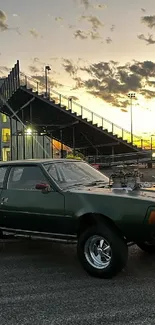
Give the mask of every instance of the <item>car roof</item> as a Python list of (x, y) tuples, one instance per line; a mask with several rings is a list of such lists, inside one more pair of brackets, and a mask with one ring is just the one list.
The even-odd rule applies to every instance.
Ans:
[(15, 165), (19, 165), (23, 164), (22, 165), (43, 164), (55, 162), (57, 163), (58, 162), (63, 162), (61, 161), (70, 162), (80, 162), (83, 160), (73, 159), (64, 159), (66, 158), (56, 159), (49, 158), (47, 159), (30, 159), (20, 160), (6, 161), (2, 161), (0, 162), (0, 166)]

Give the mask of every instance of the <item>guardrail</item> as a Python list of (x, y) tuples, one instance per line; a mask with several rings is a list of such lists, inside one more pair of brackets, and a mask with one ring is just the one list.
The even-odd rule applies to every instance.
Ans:
[(155, 158), (152, 157), (152, 151), (150, 150), (148, 151), (144, 151), (131, 153), (121, 154), (112, 155), (94, 156), (89, 156), (87, 157), (87, 161), (92, 164), (99, 164), (102, 166), (112, 166), (120, 164), (129, 164), (153, 162), (155, 162)]

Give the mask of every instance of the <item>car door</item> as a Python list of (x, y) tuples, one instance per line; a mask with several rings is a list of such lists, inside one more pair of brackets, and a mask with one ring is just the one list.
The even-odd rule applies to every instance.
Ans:
[[(6, 175), (7, 177), (8, 166), (0, 166), (0, 199), (1, 201), (2, 192), (5, 185), (4, 182), (5, 184)], [(2, 215), (0, 213), (0, 225), (2, 220)]]
[[(32, 231), (54, 233), (58, 231), (59, 225), (64, 217), (64, 196), (54, 188), (42, 170), (39, 165), (34, 166), (28, 165), (11, 167), (6, 188), (2, 190), (1, 201), (1, 215), (2, 217), (1, 226), (8, 229), (12, 229)], [(46, 194), (41, 191), (36, 189), (35, 187), (37, 183), (48, 183), (51, 187), (51, 192), (46, 193)]]

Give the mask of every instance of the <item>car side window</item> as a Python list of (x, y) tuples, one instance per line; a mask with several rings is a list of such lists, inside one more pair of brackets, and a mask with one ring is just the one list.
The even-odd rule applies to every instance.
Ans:
[(41, 169), (37, 166), (15, 166), (17, 167), (12, 167), (10, 173), (7, 186), (8, 189), (27, 190), (36, 190), (35, 188), (36, 184), (44, 183), (48, 184), (48, 181), (44, 175)]
[(59, 176), (57, 172), (55, 164), (49, 164), (44, 166), (46, 170), (49, 174), (56, 182), (59, 181)]
[(7, 169), (7, 167), (0, 167), (0, 188), (3, 188), (4, 181)]

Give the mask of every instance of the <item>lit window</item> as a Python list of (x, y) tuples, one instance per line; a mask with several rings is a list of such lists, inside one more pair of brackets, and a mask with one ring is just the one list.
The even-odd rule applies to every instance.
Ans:
[(7, 116), (6, 115), (2, 113), (1, 115), (2, 119), (2, 122), (5, 123), (7, 122)]
[(2, 142), (6, 142), (10, 141), (10, 129), (8, 128), (3, 128), (2, 131)]
[(10, 159), (10, 148), (3, 148), (2, 151), (2, 160), (5, 161), (9, 161)]

